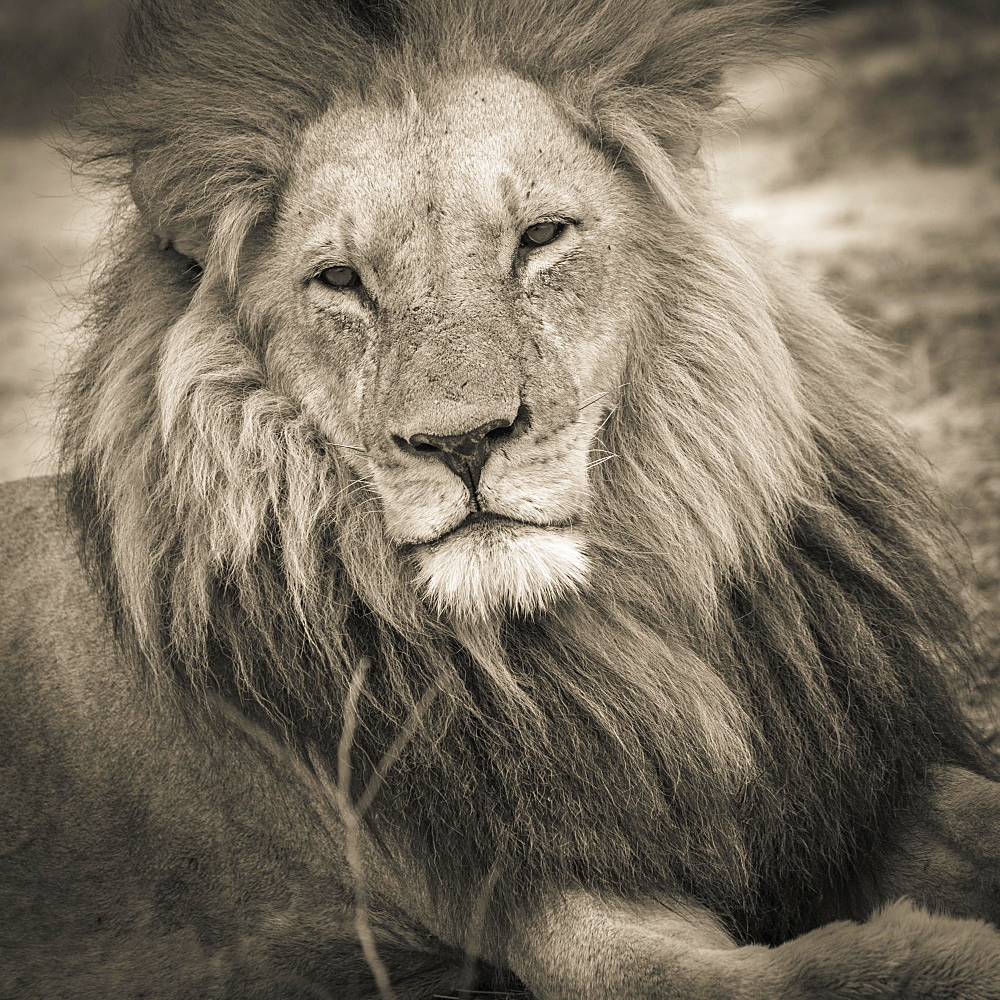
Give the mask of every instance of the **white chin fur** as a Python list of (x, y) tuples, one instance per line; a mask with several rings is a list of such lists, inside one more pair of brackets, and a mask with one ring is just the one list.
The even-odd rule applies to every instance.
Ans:
[(519, 525), (482, 524), (463, 529), (437, 543), (424, 546), (418, 550), (419, 580), (429, 599), (440, 612), (470, 616), (479, 616), (500, 610), (523, 614), (542, 610), (560, 596), (577, 588), (586, 579), (589, 563), (580, 538), (569, 530)]

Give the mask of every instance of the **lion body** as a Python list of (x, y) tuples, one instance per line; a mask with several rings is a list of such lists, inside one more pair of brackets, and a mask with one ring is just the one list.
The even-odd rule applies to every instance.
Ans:
[[(120, 655), (73, 548), (52, 482), (39, 479), (0, 487), (3, 503), (2, 661), (18, 668), (5, 676), (3, 828), (4, 858), (4, 924), (0, 995), (13, 998), (48, 997), (259, 997), (309, 996), (310, 985), (322, 984), (337, 996), (366, 995), (370, 974), (356, 943), (352, 882), (342, 852), (342, 829), (321, 788), (303, 783), (302, 772), (266, 733), (229, 712), (157, 697)], [(399, 971), (403, 982), (436, 971), (431, 986), (448, 982), (426, 934), (397, 909), (382, 908), (379, 941), (409, 953)]]
[[(131, 197), (91, 310), (92, 335), (67, 394), (61, 479), (7, 490), (3, 655), (14, 793), (10, 895), (13, 995), (169, 996), (400, 995), (462, 986), (464, 956), (480, 956), (501, 976), (516, 974), (542, 997), (884, 996), (1000, 997), (1000, 937), (985, 926), (897, 906), (859, 927), (877, 905), (905, 893), (958, 916), (996, 919), (997, 837), (966, 846), (960, 831), (991, 829), (1000, 797), (952, 692), (966, 655), (965, 620), (938, 565), (936, 516), (895, 432), (859, 389), (872, 357), (856, 331), (716, 212), (693, 156), (725, 65), (766, 28), (766, 4), (544, 4), (519, 20), (516, 6), (417, 0), (362, 14), (347, 4), (271, 3), (213, 0), (188, 32), (185, 5), (150, 3), (135, 23), (125, 78), (90, 122), (100, 163), (117, 163)], [(620, 22), (649, 27), (622, 37)]]

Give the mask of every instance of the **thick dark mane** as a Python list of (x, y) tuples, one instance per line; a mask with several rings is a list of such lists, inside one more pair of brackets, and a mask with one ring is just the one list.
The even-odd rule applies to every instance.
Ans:
[[(918, 778), (942, 760), (981, 766), (948, 679), (966, 661), (965, 620), (934, 557), (936, 517), (900, 443), (854, 388), (870, 359), (854, 334), (826, 304), (758, 263), (758, 250), (721, 223), (664, 149), (689, 148), (715, 103), (720, 69), (764, 45), (771, 7), (750, 2), (698, 10), (696, 3), (415, 0), (377, 5), (231, 0), (209, 4), (150, 3), (135, 24), (122, 86), (90, 113), (88, 150), (156, 216), (123, 215), (114, 259), (94, 295), (91, 342), (68, 389), (63, 455), (67, 499), (124, 644), (170, 684), (221, 689), (296, 738), (312, 740), (332, 762), (350, 704), (356, 792), (379, 782), (366, 819), (383, 841), (425, 861), (444, 900), (491, 879), (499, 907), (547, 880), (655, 894), (678, 883), (756, 940), (777, 940), (832, 913), (862, 909), (864, 900), (842, 900), (841, 885), (878, 877), (865, 867)], [(237, 276), (245, 239), (264, 231), (279, 200), (300, 131), (343, 92), (386, 99), (471, 64), (509, 69), (543, 84), (597, 143), (617, 142), (624, 166), (644, 178), (659, 285), (646, 290), (625, 388), (601, 441), (618, 460), (598, 467), (589, 534), (596, 568), (590, 588), (535, 619), (451, 624), (430, 613), (406, 583), (404, 559), (377, 530), (376, 502), (293, 402), (267, 386), (253, 330), (233, 289), (211, 301), (181, 255), (161, 253), (148, 231), (186, 227), (212, 234), (206, 270)], [(185, 357), (163, 357), (165, 332), (184, 323), (198, 333)]]

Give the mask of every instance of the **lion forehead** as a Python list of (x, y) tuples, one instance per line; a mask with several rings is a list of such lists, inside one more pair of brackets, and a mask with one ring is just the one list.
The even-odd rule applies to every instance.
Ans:
[(448, 216), (457, 232), (471, 223), (482, 235), (494, 234), (513, 218), (519, 225), (533, 222), (532, 211), (581, 215), (593, 203), (614, 200), (611, 167), (572, 125), (543, 88), (510, 74), (445, 79), (404, 100), (387, 100), (332, 108), (309, 128), (304, 137), (285, 199), (284, 217), (288, 228), (301, 233), (303, 224), (314, 228), (316, 238), (336, 238), (338, 229), (365, 233), (387, 241), (407, 235), (421, 215)]

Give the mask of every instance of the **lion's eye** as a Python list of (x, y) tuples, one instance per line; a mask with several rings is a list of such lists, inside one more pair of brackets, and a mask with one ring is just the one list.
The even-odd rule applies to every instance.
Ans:
[(548, 221), (534, 224), (526, 229), (521, 236), (520, 245), (529, 248), (540, 247), (554, 242), (566, 228), (566, 223)]
[(361, 284), (359, 275), (353, 268), (346, 266), (327, 267), (316, 275), (316, 279), (327, 286), (335, 288), (355, 288)]

